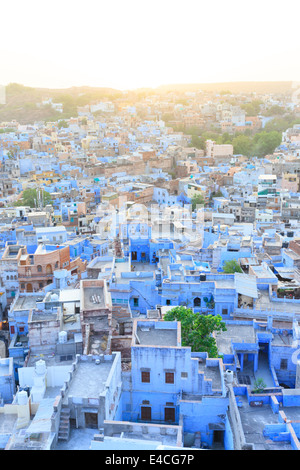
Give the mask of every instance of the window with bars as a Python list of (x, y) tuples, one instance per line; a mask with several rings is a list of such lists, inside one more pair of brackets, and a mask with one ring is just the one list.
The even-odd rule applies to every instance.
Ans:
[(170, 384), (174, 384), (174, 372), (165, 372), (165, 383)]
[(141, 379), (142, 383), (150, 383), (150, 371), (141, 371)]

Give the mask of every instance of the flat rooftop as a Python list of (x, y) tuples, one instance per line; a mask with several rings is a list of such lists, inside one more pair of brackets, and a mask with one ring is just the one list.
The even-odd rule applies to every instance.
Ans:
[(91, 266), (91, 262), (87, 267), (90, 269), (100, 269), (104, 267), (111, 268), (112, 266), (112, 261), (99, 261), (101, 260), (97, 261), (92, 265)]
[(8, 259), (17, 259), (19, 252), (21, 247), (17, 247), (19, 248), (12, 248), (7, 251), (9, 252), (7, 252), (5, 257), (3, 256), (2, 258), (3, 260)]
[(264, 311), (265, 310), (276, 311), (281, 313), (285, 312), (293, 314), (300, 314), (300, 304), (294, 303), (295, 302), (282, 301), (278, 302), (270, 300), (269, 293), (263, 290), (259, 290), (259, 296), (255, 303), (255, 309)]
[(233, 279), (216, 279), (218, 280), (214, 280), (216, 288), (223, 289), (235, 289), (235, 280)]
[(102, 286), (99, 286), (95, 287), (84, 287), (83, 290), (83, 309), (86, 310), (95, 310), (99, 308), (103, 308), (105, 306), (104, 297), (104, 290)]
[(9, 434), (13, 432), (17, 421), (18, 417), (17, 413), (13, 414), (1, 413), (0, 416), (0, 435), (5, 434)]
[(75, 371), (67, 393), (64, 399), (66, 403), (68, 395), (73, 397), (88, 398), (99, 398), (99, 396), (105, 389), (105, 385), (109, 375), (113, 363), (113, 359), (108, 361), (105, 361), (98, 364), (94, 362), (79, 362), (76, 371)]
[(177, 346), (177, 329), (159, 329), (152, 327), (145, 326), (141, 326), (137, 328), (137, 334), (139, 342), (135, 342), (138, 344), (148, 346)]
[(243, 342), (248, 343), (256, 343), (256, 335), (254, 329), (252, 325), (237, 325), (239, 324), (234, 325), (226, 324), (227, 331), (223, 332), (224, 331), (216, 333), (216, 342), (220, 353), (227, 354), (232, 354), (231, 342), (235, 342), (239, 343)]
[(36, 304), (37, 300), (43, 297), (42, 293), (40, 297), (35, 295), (36, 296), (20, 296), (16, 302), (14, 308), (14, 310), (28, 310), (34, 308), (36, 308)]
[(80, 300), (80, 289), (64, 289), (59, 292), (59, 301), (63, 303), (72, 302), (79, 302)]
[(199, 372), (203, 372), (206, 379), (211, 379), (212, 381), (212, 389), (215, 390), (221, 390), (222, 386), (220, 370), (218, 366), (211, 367), (207, 367), (205, 363), (200, 363), (199, 361), (199, 366), (198, 368)]
[(132, 267), (135, 272), (153, 272), (157, 269), (156, 264), (151, 264), (148, 262), (132, 262), (131, 265), (131, 269)]
[[(114, 267), (114, 271), (116, 278), (121, 278), (121, 274), (125, 272), (129, 272), (131, 271), (129, 262), (129, 258), (128, 260), (120, 261), (116, 261)], [(123, 282), (123, 279), (122, 280)]]
[(249, 271), (252, 275), (251, 270), (255, 276), (260, 279), (269, 278), (274, 278), (274, 280), (278, 279), (276, 277), (270, 269), (262, 265), (252, 265)]
[(33, 310), (31, 318), (31, 321), (35, 322), (35, 321), (39, 322), (48, 321), (52, 321), (57, 320), (58, 316), (58, 310), (56, 309), (52, 311), (42, 310)]
[(245, 436), (246, 442), (254, 444), (255, 450), (292, 450), (291, 442), (279, 442), (273, 441), (263, 436), (263, 431), (266, 425), (274, 424), (278, 424), (278, 415), (274, 413), (269, 405), (264, 405), (261, 407), (251, 407), (248, 402), (247, 398), (244, 396), (239, 396), (239, 401), (240, 405), (239, 410), (242, 424)]

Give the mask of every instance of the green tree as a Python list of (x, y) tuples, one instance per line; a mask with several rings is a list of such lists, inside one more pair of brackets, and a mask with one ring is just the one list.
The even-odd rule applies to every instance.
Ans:
[(240, 135), (232, 139), (233, 150), (234, 154), (240, 154), (246, 156), (250, 156), (253, 147), (252, 140), (249, 136), (244, 135)]
[(254, 155), (262, 157), (268, 154), (272, 154), (274, 151), (280, 144), (282, 140), (282, 133), (275, 131), (268, 132), (264, 131), (257, 134), (253, 137), (253, 145), (254, 143), (253, 149)]
[(67, 128), (68, 127), (68, 123), (64, 120), (60, 120), (58, 123), (58, 127), (59, 129), (63, 128)]
[(243, 104), (242, 103), (241, 108), (245, 110), (247, 116), (257, 116), (260, 112), (260, 106), (262, 103), (262, 101), (260, 100), (253, 100), (252, 102)]
[(300, 122), (300, 118), (295, 115), (296, 114), (290, 113), (292, 114), (287, 114), (283, 116), (276, 117), (267, 122), (264, 128), (265, 131), (268, 132), (274, 131), (281, 132), (285, 131), (287, 128), (291, 127), (295, 124), (299, 124)]
[(163, 319), (166, 321), (179, 321), (181, 324), (181, 330), (182, 346), (190, 346), (192, 352), (207, 352), (209, 357), (218, 357), (218, 351), (215, 339), (212, 335), (214, 331), (226, 331), (226, 327), (220, 315), (204, 315), (193, 313), (193, 311), (183, 306), (179, 306), (173, 308), (167, 312)]
[(38, 201), (41, 197), (42, 199), (43, 206), (53, 203), (52, 202), (51, 194), (46, 191), (40, 191), (38, 195), (38, 190), (34, 188), (29, 188), (27, 189), (23, 191), (21, 199), (20, 199), (13, 205), (18, 206), (28, 206), (32, 208), (38, 207), (39, 201)]
[(242, 270), (240, 266), (236, 260), (234, 259), (230, 260), (229, 260), (224, 263), (223, 272), (227, 274), (231, 274), (236, 272), (241, 273), (242, 273)]
[(266, 116), (270, 116), (281, 115), (285, 114), (285, 109), (282, 107), (278, 105), (273, 105), (263, 113), (265, 117)]
[(196, 195), (198, 196), (194, 196), (191, 200), (192, 204), (192, 211), (194, 211), (196, 209), (197, 205), (203, 205), (205, 204), (205, 200), (203, 196), (201, 195)]
[(196, 147), (194, 148), (205, 150), (205, 140), (202, 138), (196, 135), (192, 135), (191, 138), (191, 143), (188, 145), (191, 147)]

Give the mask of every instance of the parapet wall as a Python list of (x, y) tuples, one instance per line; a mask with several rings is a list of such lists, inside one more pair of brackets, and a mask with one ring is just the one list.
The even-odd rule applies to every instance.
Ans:
[(164, 438), (165, 436), (174, 437), (174, 441), (176, 441), (176, 446), (181, 447), (183, 446), (183, 438), (182, 425), (174, 426), (176, 425), (165, 425), (145, 423), (137, 423), (126, 421), (114, 421), (104, 420), (104, 434), (107, 436), (112, 436), (115, 434), (127, 433), (137, 435), (142, 435), (146, 439), (153, 439), (160, 440)]

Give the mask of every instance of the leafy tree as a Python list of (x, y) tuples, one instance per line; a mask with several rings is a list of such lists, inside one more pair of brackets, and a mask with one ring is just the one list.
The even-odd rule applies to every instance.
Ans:
[(254, 145), (252, 149), (255, 155), (262, 157), (268, 154), (272, 154), (274, 152), (275, 148), (279, 146), (282, 140), (282, 136), (280, 132), (275, 131), (269, 132), (264, 131), (257, 134), (253, 137), (253, 141)]
[(252, 143), (252, 139), (248, 136), (244, 135), (240, 135), (236, 137), (235, 137), (232, 142), (234, 155), (235, 154), (240, 154), (245, 156), (249, 156), (251, 153), (252, 147), (253, 147)]
[(181, 324), (181, 328), (182, 346), (187, 346), (191, 347), (192, 352), (207, 352), (209, 357), (218, 357), (218, 351), (215, 339), (211, 334), (215, 331), (226, 331), (226, 327), (220, 315), (204, 315), (193, 313), (193, 311), (183, 306), (179, 306), (173, 308), (167, 312), (163, 319), (166, 321), (179, 321)]
[(172, 121), (174, 118), (174, 114), (170, 113), (164, 113), (161, 117), (161, 119), (165, 122)]
[(250, 103), (246, 103), (241, 105), (241, 108), (245, 110), (247, 116), (257, 116), (260, 112), (260, 106), (262, 103), (262, 101), (260, 100), (254, 100)]
[[(32, 208), (33, 208), (37, 207), (38, 203), (38, 196), (37, 189), (33, 188), (29, 188), (25, 190), (24, 190), (22, 194), (22, 198), (17, 201), (14, 205), (17, 206), (28, 206)], [(44, 206), (52, 203), (52, 201), (51, 194), (46, 191), (42, 191), (40, 194), (40, 198), (42, 196), (43, 207)]]
[(196, 135), (192, 135), (191, 140), (190, 147), (196, 147), (194, 148), (205, 150), (205, 140), (202, 138)]
[(68, 127), (68, 123), (64, 120), (60, 120), (58, 123), (58, 127), (59, 129), (63, 128), (67, 128)]
[(194, 211), (196, 209), (197, 205), (203, 205), (205, 202), (205, 200), (203, 196), (201, 195), (196, 195), (198, 196), (194, 196), (191, 200), (192, 204), (192, 211)]
[(227, 274), (231, 274), (237, 272), (242, 273), (242, 270), (240, 266), (236, 260), (234, 259), (230, 260), (229, 260), (224, 263), (223, 272)]
[(4, 128), (0, 129), (0, 134), (4, 133), (8, 133), (15, 132), (15, 129), (11, 128)]
[(282, 107), (278, 105), (273, 105), (263, 113), (265, 117), (266, 116), (270, 116), (281, 115), (285, 114), (285, 109)]
[(285, 131), (287, 128), (291, 127), (295, 124), (299, 124), (300, 122), (300, 118), (295, 115), (296, 114), (290, 113), (292, 114), (287, 114), (283, 116), (277, 117), (274, 118), (267, 122), (264, 128), (266, 132), (276, 131), (281, 132)]

